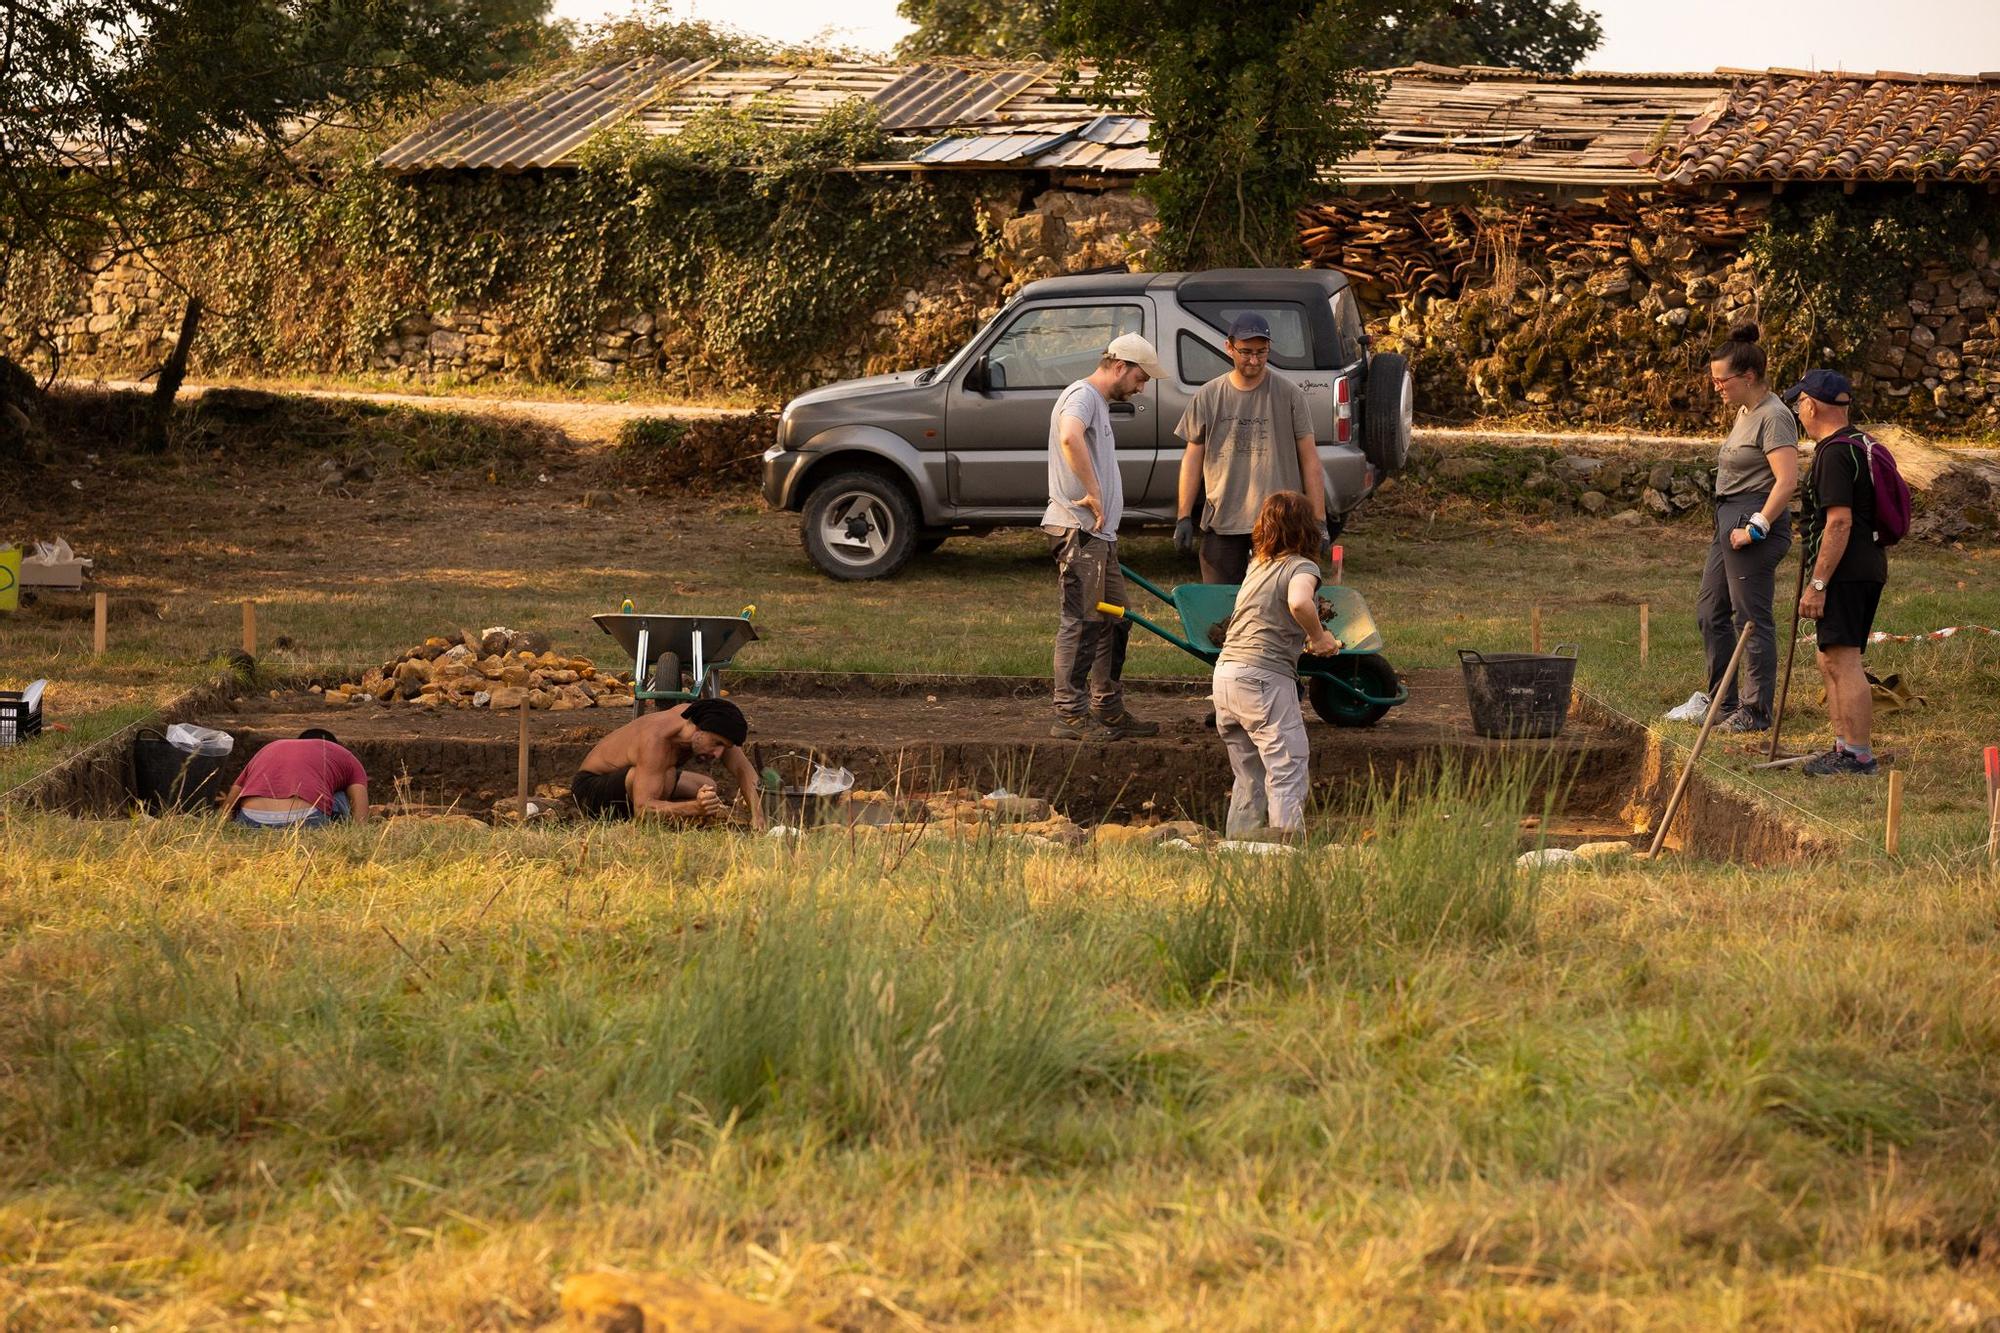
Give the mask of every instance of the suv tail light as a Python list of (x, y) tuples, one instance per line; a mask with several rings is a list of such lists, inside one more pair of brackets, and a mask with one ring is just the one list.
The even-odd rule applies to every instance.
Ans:
[(1343, 376), (1336, 380), (1335, 438), (1338, 443), (1345, 444), (1351, 442), (1353, 409), (1351, 399), (1351, 377)]

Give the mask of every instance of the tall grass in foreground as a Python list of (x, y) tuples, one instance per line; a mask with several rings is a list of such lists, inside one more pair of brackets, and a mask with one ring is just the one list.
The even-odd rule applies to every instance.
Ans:
[(1371, 783), (1361, 817), (1361, 842), (1260, 858), (1217, 858), (1207, 891), (1169, 913), (1163, 943), (1171, 980), (1183, 993), (1199, 995), (1219, 984), (1297, 982), (1373, 945), (1487, 945), (1525, 938), (1534, 928), (1538, 876), (1514, 866), (1520, 823), (1538, 787), (1539, 770), (1527, 764), (1497, 764), (1468, 768), (1448, 758), (1426, 773)]

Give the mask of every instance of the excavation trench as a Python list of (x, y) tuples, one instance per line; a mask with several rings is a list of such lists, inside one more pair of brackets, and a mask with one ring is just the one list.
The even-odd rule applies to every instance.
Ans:
[[(815, 762), (849, 769), (857, 786), (911, 798), (945, 791), (1006, 792), (1045, 800), (1079, 823), (1190, 819), (1219, 828), (1231, 784), (1227, 762), (1207, 718), (1206, 681), (1146, 681), (1127, 686), (1130, 710), (1162, 725), (1159, 737), (1080, 745), (1049, 737), (1048, 683), (1026, 678), (873, 676), (826, 673), (734, 673), (730, 693), (751, 721), (750, 758), (796, 780)], [(1369, 729), (1344, 729), (1309, 721), (1314, 799), (1335, 810), (1354, 808), (1373, 783), (1421, 775), (1448, 761), (1468, 768), (1525, 761), (1535, 775), (1537, 807), (1552, 797), (1555, 815), (1539, 833), (1556, 846), (1637, 836), (1663, 806), (1676, 760), (1645, 728), (1579, 694), (1562, 736), (1547, 741), (1494, 741), (1473, 733), (1458, 671), (1419, 671), (1406, 676), (1412, 699)], [(391, 814), (455, 812), (481, 818), (516, 791), (519, 715), (486, 710), (327, 702), (310, 688), (342, 678), (334, 675), (247, 697), (220, 684), (185, 696), (155, 722), (192, 721), (231, 733), (237, 743), (222, 776), (231, 780), (258, 746), (312, 727), (326, 727), (359, 756), (371, 775), (371, 800)], [(1668, 844), (1713, 859), (1763, 864), (1793, 859), (1817, 849), (1790, 822), (1699, 776), (1669, 833)], [(30, 804), (83, 817), (121, 817), (132, 805), (132, 736), (126, 733), (82, 752), (23, 794)], [(591, 746), (627, 715), (587, 709), (529, 713), (530, 787), (564, 789)]]

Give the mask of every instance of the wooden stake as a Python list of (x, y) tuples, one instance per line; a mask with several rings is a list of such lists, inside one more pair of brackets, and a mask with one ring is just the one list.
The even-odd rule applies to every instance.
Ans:
[(518, 767), (517, 790), (520, 816), (524, 821), (527, 817), (527, 804), (529, 792), (529, 706), (525, 698), (520, 707), (518, 742)]
[[(1714, 692), (1700, 732), (1684, 765), (1678, 782), (1660, 819), (1651, 845), (1646, 855), (1647, 859), (1658, 858), (1669, 827), (1690, 782), (1692, 774), (1720, 712), (1723, 691), (1718, 687)], [(1722, 679), (1727, 680), (1734, 677), (1754, 626), (1746, 623)]]
[(1892, 769), (1888, 776), (1888, 798), (1885, 837), (1885, 852), (1892, 857), (1898, 854), (1900, 843), (1900, 828), (1902, 809), (1903, 772), (1899, 769)]
[(1639, 608), (1639, 659), (1642, 667), (1648, 663), (1650, 646), (1650, 603), (1641, 601)]
[(108, 632), (108, 594), (99, 591), (95, 596), (95, 611), (93, 645), (94, 655), (101, 657), (106, 652)]
[(1531, 651), (1536, 654), (1543, 653), (1542, 612), (1542, 608), (1537, 604), (1532, 607), (1531, 614)]
[(245, 654), (254, 658), (257, 650), (256, 606), (254, 602), (245, 600), (242, 604), (242, 649)]

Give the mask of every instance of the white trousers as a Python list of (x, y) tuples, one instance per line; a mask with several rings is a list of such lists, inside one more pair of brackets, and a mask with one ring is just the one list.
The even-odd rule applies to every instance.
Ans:
[(1212, 699), (1218, 731), (1227, 751), (1234, 778), (1225, 831), (1233, 838), (1268, 828), (1286, 832), (1302, 831), (1309, 785), (1308, 744), (1296, 680), (1288, 674), (1238, 663), (1223, 663), (1214, 670)]

